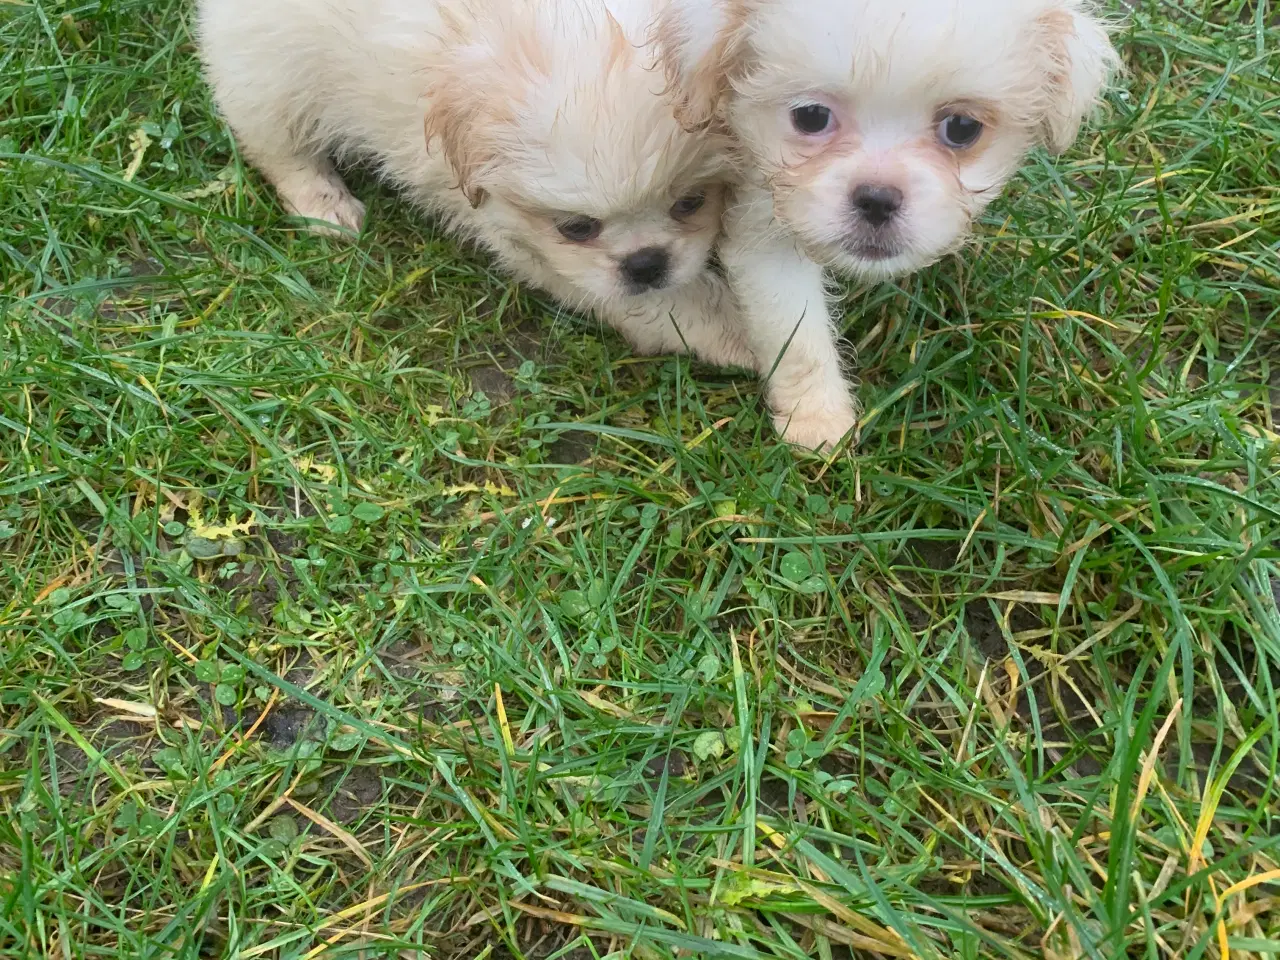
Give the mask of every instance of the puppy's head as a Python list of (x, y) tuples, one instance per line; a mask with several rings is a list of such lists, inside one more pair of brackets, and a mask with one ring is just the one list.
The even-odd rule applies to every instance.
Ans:
[[(811, 0), (673, 0), (664, 29), (664, 57), (681, 93), (681, 114), (696, 121), (713, 116), (720, 105), (748, 154), (773, 191), (776, 213), (817, 260), (864, 277), (883, 278), (919, 269), (960, 245), (974, 219), (998, 195), (1031, 146), (1040, 141), (1057, 153), (1069, 148), (1118, 59), (1102, 24), (1091, 15), (1087, 0)], [(721, 34), (711, 42), (695, 25), (709, 13)]]
[(584, 306), (634, 297), (688, 283), (705, 268), (720, 230), (729, 143), (709, 131), (689, 131), (676, 121), (655, 56), (644, 47), (647, 16), (632, 25), (586, 5), (531, 0), (479, 15), (482, 21), (463, 26), (465, 42), (454, 43), (453, 62), (434, 76), (427, 118), (427, 135), (448, 157), (486, 235), (507, 255), (533, 264), (568, 284)]

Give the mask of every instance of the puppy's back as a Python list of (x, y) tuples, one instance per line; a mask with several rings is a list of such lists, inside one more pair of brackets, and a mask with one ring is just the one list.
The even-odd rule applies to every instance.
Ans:
[[(429, 148), (423, 122), (435, 111), (459, 115), (469, 122), (468, 141), (475, 138), (477, 123), (493, 138), (495, 125), (509, 131), (511, 140), (497, 153), (527, 182), (646, 182), (663, 176), (661, 169), (634, 174), (638, 157), (651, 167), (685, 158), (669, 146), (679, 132), (664, 94), (666, 83), (645, 45), (658, 0), (198, 0), (201, 49), (218, 105), (249, 155), (261, 168), (274, 165), (251, 145), (287, 142), (291, 153), (373, 161), (387, 178), (424, 206), (446, 213), (466, 213), (457, 190), (461, 173), (436, 142)], [(629, 122), (600, 126), (613, 112), (626, 113)]]
[(421, 135), (424, 60), (438, 45), (442, 33), (441, 8), (450, 2), (408, 2), (401, 0), (199, 0), (198, 31), (207, 74), (218, 103), (233, 127), (262, 124), (287, 129), (296, 142), (339, 153), (358, 152), (381, 156), (416, 148)]

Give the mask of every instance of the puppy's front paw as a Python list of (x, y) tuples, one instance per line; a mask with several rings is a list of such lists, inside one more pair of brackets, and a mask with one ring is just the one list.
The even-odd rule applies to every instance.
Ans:
[(323, 221), (343, 230), (329, 228), (320, 223), (314, 223), (309, 227), (314, 234), (329, 236), (344, 236), (346, 231), (359, 233), (362, 227), (366, 210), (365, 205), (355, 198), (340, 180), (318, 180), (292, 192), (284, 198), (286, 206), (294, 215), (315, 221)]
[(843, 403), (836, 402), (810, 407), (799, 407), (790, 416), (774, 415), (775, 423), (784, 440), (793, 445), (807, 450), (830, 451), (843, 441), (858, 425), (857, 408), (851, 399), (846, 398)]

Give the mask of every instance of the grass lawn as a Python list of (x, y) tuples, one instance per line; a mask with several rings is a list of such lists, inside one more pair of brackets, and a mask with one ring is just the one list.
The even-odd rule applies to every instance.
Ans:
[(1121, 37), (1130, 76), (1069, 157), (1035, 157), (966, 253), (899, 285), (849, 290), (846, 318), (868, 412), (858, 456), (827, 463), (776, 444), (752, 380), (680, 360), (631, 358), (622, 344), (510, 284), (409, 212), (368, 176), (353, 180), (372, 213), (358, 245), (297, 233), (213, 114), (192, 53), (189, 5), (171, 0), (0, 0), (0, 956), (76, 958), (966, 958), (1268, 957), (1280, 952), (1280, 615), (1280, 427), (1280, 15), (1267, 0), (1142, 3)]

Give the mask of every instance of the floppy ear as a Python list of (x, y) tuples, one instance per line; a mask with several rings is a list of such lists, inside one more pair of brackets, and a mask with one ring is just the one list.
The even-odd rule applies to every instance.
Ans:
[(1104, 24), (1093, 15), (1083, 0), (1060, 0), (1059, 4), (1042, 15), (1038, 22), (1042, 54), (1049, 64), (1046, 112), (1043, 121), (1043, 133), (1046, 145), (1055, 154), (1064, 153), (1075, 141), (1085, 117), (1096, 105), (1104, 87), (1119, 64), (1119, 57), (1111, 42)]
[(454, 77), (448, 77), (433, 85), (428, 109), (424, 119), (424, 134), (429, 152), (438, 144), (459, 179), (458, 185), (474, 209), (479, 207), (486, 199), (486, 192), (474, 182), (484, 166), (494, 158), (490, 139), (480, 132), (484, 129), (481, 91), (477, 87), (463, 84)]
[(668, 0), (656, 22), (654, 40), (660, 61), (667, 78), (669, 91), (674, 97), (676, 119), (686, 128), (693, 129), (707, 125), (714, 119), (722, 99), (729, 92), (734, 74), (742, 68), (745, 52), (745, 25), (751, 0)]

